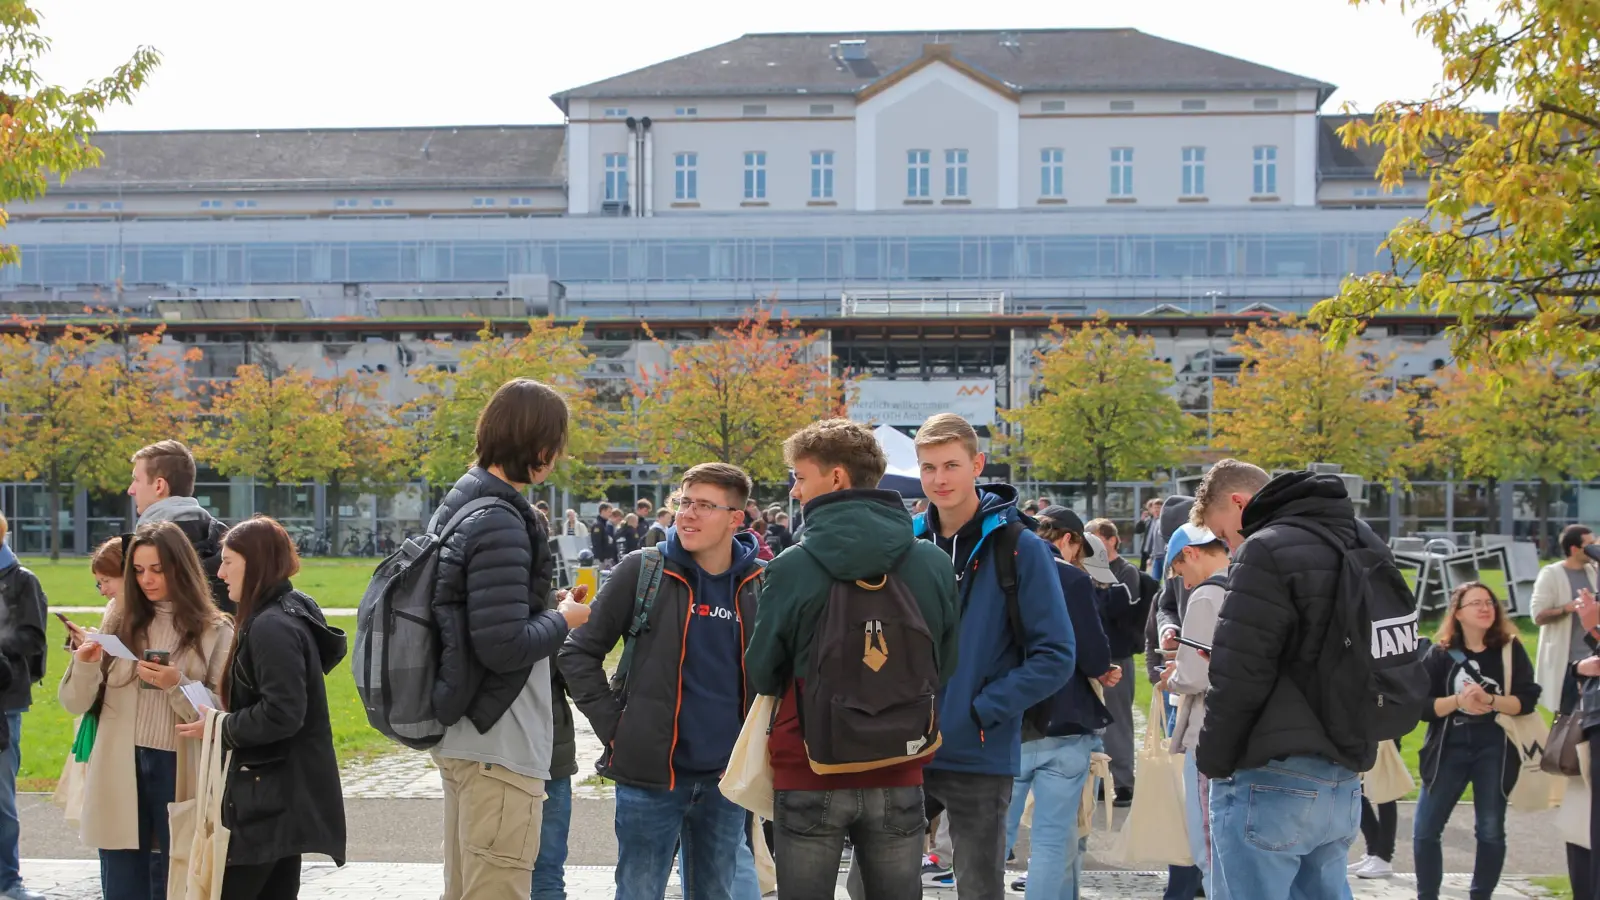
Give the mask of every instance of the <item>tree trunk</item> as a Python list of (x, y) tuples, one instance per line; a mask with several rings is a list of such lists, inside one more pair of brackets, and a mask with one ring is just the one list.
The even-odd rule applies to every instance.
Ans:
[(331, 519), (327, 529), (329, 540), (329, 556), (337, 555), (337, 543), (339, 535), (340, 515), (340, 479), (336, 473), (328, 482), (328, 503), (332, 511)]
[(1486, 502), (1489, 507), (1488, 519), (1489, 523), (1489, 532), (1493, 534), (1509, 534), (1500, 514), (1499, 493), (1499, 483), (1497, 478), (1489, 477), (1486, 481)]
[(1535, 540), (1535, 544), (1543, 557), (1549, 554), (1547, 531), (1548, 527), (1548, 510), (1549, 506), (1548, 493), (1549, 483), (1541, 477), (1536, 483), (1536, 522), (1537, 532)]
[(1095, 518), (1096, 482), (1092, 477), (1085, 480), (1086, 496), (1086, 506), (1089, 518)]
[(58, 477), (53, 472), (48, 485), (50, 500), (50, 557), (53, 562), (59, 560), (62, 552), (61, 530), (59, 526), (61, 506), (61, 485)]
[(1096, 517), (1108, 517), (1107, 508), (1107, 478), (1103, 473), (1096, 481), (1095, 508), (1098, 511)]

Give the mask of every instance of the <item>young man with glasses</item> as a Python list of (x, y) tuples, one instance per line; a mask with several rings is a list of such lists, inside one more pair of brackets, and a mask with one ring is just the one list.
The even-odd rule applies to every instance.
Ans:
[[(607, 748), (596, 770), (617, 783), (615, 829), (619, 850), (616, 878), (618, 900), (658, 900), (666, 890), (677, 844), (683, 842), (685, 900), (723, 900), (731, 895), (745, 830), (746, 812), (723, 797), (717, 788), (754, 693), (744, 674), (744, 654), (755, 618), (763, 568), (755, 535), (742, 531), (751, 481), (742, 469), (718, 462), (693, 466), (683, 477), (674, 526), (660, 545), (661, 567), (652, 577), (644, 551), (626, 556), (597, 595), (589, 623), (573, 632), (559, 657), (572, 697)], [(614, 685), (607, 681), (604, 659), (625, 635), (632, 645), (628, 673)], [(639, 596), (652, 596), (647, 605), (648, 628), (633, 629)]]

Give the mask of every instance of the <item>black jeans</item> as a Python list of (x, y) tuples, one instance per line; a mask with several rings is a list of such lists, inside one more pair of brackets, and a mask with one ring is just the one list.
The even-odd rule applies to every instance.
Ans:
[(1361, 830), (1367, 853), (1388, 862), (1392, 862), (1395, 849), (1397, 826), (1397, 803), (1393, 801), (1374, 806), (1363, 796), (1362, 805)]
[(832, 900), (835, 896), (840, 861), (846, 836), (853, 842), (853, 868), (859, 871), (867, 897), (877, 900), (918, 900), (922, 893), (920, 873), (926, 827), (923, 792), (920, 786), (809, 791), (778, 791), (775, 795), (774, 859), (784, 900)]
[(1442, 834), (1450, 815), (1469, 783), (1474, 789), (1476, 854), (1469, 896), (1472, 900), (1487, 900), (1493, 894), (1501, 874), (1507, 851), (1505, 825), (1507, 801), (1502, 785), (1502, 774), (1508, 747), (1506, 732), (1492, 722), (1464, 724), (1458, 722), (1449, 724), (1432, 782), (1424, 785), (1418, 803), (1414, 828), (1414, 851), (1419, 900), (1437, 900), (1442, 879)]
[(239, 866), (231, 865), (226, 867), (221, 896), (222, 900), (296, 900), (300, 886), (302, 855), (295, 855), (264, 864)]

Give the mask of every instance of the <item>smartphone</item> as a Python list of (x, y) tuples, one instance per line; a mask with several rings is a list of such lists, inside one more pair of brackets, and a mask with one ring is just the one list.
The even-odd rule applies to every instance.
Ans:
[[(170, 664), (170, 651), (147, 649), (143, 651), (143, 660), (164, 666)], [(141, 688), (146, 688), (153, 689), (153, 686), (145, 682), (140, 683)]]
[(53, 613), (63, 624), (67, 630), (66, 641), (64, 649), (70, 652), (77, 650), (79, 645), (73, 636), (76, 631), (79, 630), (77, 625), (71, 621), (67, 616), (59, 612)]
[(1212, 651), (1212, 647), (1184, 637), (1180, 635), (1176, 639), (1180, 645), (1188, 646), (1209, 655)]

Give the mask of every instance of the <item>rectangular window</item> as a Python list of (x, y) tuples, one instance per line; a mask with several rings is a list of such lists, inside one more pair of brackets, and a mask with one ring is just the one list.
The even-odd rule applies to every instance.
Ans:
[(766, 196), (766, 151), (747, 151), (744, 155), (744, 190), (743, 195), (745, 200), (764, 200)]
[(697, 164), (698, 154), (694, 152), (682, 152), (674, 154), (674, 196), (676, 201), (696, 201), (698, 197), (697, 176)]
[(745, 116), (766, 116), (768, 107), (764, 104), (745, 104), (742, 108), (742, 114)]
[(810, 104), (810, 114), (816, 116), (821, 116), (832, 115), (834, 112), (834, 104)]
[(1182, 194), (1186, 196), (1203, 196), (1205, 192), (1205, 147), (1183, 147), (1182, 152)]
[(948, 198), (964, 198), (968, 196), (968, 151), (964, 149), (946, 149), (945, 154), (945, 186), (944, 195)]
[(1064, 197), (1064, 150), (1060, 148), (1046, 148), (1041, 151), (1041, 197)]
[(1181, 110), (1186, 111), (1204, 111), (1207, 107), (1207, 101), (1203, 99), (1186, 99), (1181, 101)]
[(99, 203), (99, 208), (104, 211), (108, 211), (121, 210), (123, 205), (121, 201), (103, 201)]
[(675, 115), (681, 117), (692, 117), (697, 116), (698, 112), (697, 107), (675, 107)]
[(392, 208), (396, 202), (392, 198), (373, 198), (370, 204), (375, 208)]
[(82, 202), (70, 201), (66, 203), (66, 211), (89, 211), (89, 206), (88, 202)]
[(931, 153), (927, 150), (907, 150), (907, 198), (926, 198), (930, 196), (930, 163)]
[(628, 188), (628, 153), (609, 153), (604, 155), (605, 179), (604, 183), (605, 191), (604, 200), (609, 201), (626, 201), (629, 195)]
[(1132, 197), (1134, 192), (1133, 183), (1133, 148), (1127, 147), (1111, 148), (1110, 185), (1110, 195), (1114, 197)]
[(509, 199), (509, 205), (513, 207), (530, 207), (534, 204), (531, 197), (513, 197)]
[(335, 206), (340, 209), (355, 208), (359, 206), (359, 200), (352, 198), (337, 198), (335, 201)]
[(811, 167), (810, 198), (814, 200), (830, 200), (834, 198), (834, 152), (830, 150), (811, 151), (810, 157)]
[(1114, 100), (1109, 103), (1110, 110), (1114, 112), (1130, 112), (1134, 110), (1134, 101), (1130, 100)]
[(607, 118), (625, 118), (629, 111), (624, 107), (606, 107), (603, 114)]
[(214, 199), (202, 200), (199, 205), (203, 209), (219, 209), (223, 208), (223, 203), (221, 200)]
[(1279, 108), (1279, 102), (1277, 98), (1255, 98), (1253, 102), (1254, 109), (1263, 111), (1270, 110), (1275, 110)]
[(1275, 195), (1277, 191), (1276, 168), (1277, 146), (1266, 145), (1253, 147), (1253, 193), (1258, 196)]
[(495, 198), (489, 197), (475, 197), (472, 201), (472, 207), (492, 207), (496, 205)]
[(235, 208), (246, 209), (252, 209), (258, 206), (257, 200), (236, 200), (232, 203)]
[(1064, 100), (1045, 100), (1040, 103), (1041, 112), (1048, 113), (1059, 113), (1065, 111), (1066, 105)]

